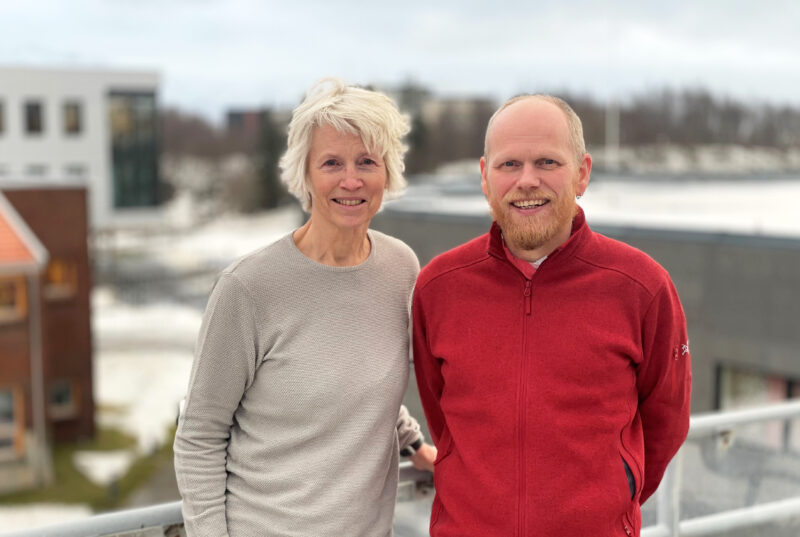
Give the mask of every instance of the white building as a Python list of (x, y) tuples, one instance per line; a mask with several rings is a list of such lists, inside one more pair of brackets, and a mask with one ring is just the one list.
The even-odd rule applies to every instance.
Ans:
[(92, 228), (99, 229), (160, 220), (159, 199), (157, 93), (160, 78), (156, 72), (129, 72), (106, 70), (85, 70), (0, 67), (0, 184), (5, 187), (39, 185), (79, 184), (87, 186), (89, 193), (89, 214)]

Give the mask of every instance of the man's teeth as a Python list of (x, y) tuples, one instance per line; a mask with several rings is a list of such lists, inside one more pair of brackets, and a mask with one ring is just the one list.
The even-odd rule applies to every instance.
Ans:
[(541, 206), (548, 202), (546, 200), (522, 200), (518, 201), (511, 202), (516, 208), (528, 208)]
[(364, 202), (364, 200), (347, 200), (335, 199), (336, 202), (343, 205), (349, 206), (353, 206), (358, 205)]

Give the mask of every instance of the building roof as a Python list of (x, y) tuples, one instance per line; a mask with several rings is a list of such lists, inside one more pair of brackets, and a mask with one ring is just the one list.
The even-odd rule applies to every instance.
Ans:
[(48, 256), (47, 251), (19, 214), (0, 191), (0, 274), (24, 272), (37, 272), (45, 266)]

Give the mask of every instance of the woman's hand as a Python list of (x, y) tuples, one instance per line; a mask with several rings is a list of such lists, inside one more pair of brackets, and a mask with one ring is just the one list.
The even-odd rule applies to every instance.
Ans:
[(426, 470), (432, 472), (434, 471), (434, 464), (437, 454), (437, 449), (435, 446), (425, 443), (423, 443), (420, 447), (410, 458), (411, 461), (414, 467), (420, 470)]

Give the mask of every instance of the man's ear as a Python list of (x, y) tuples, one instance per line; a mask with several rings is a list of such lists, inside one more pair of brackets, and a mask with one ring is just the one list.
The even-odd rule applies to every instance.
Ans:
[(488, 181), (487, 177), (488, 173), (488, 167), (485, 156), (480, 158), (481, 183), (481, 188), (485, 196), (488, 198)]
[(581, 161), (578, 173), (576, 193), (580, 196), (584, 195), (589, 183), (592, 165), (592, 159), (590, 153), (585, 153)]

